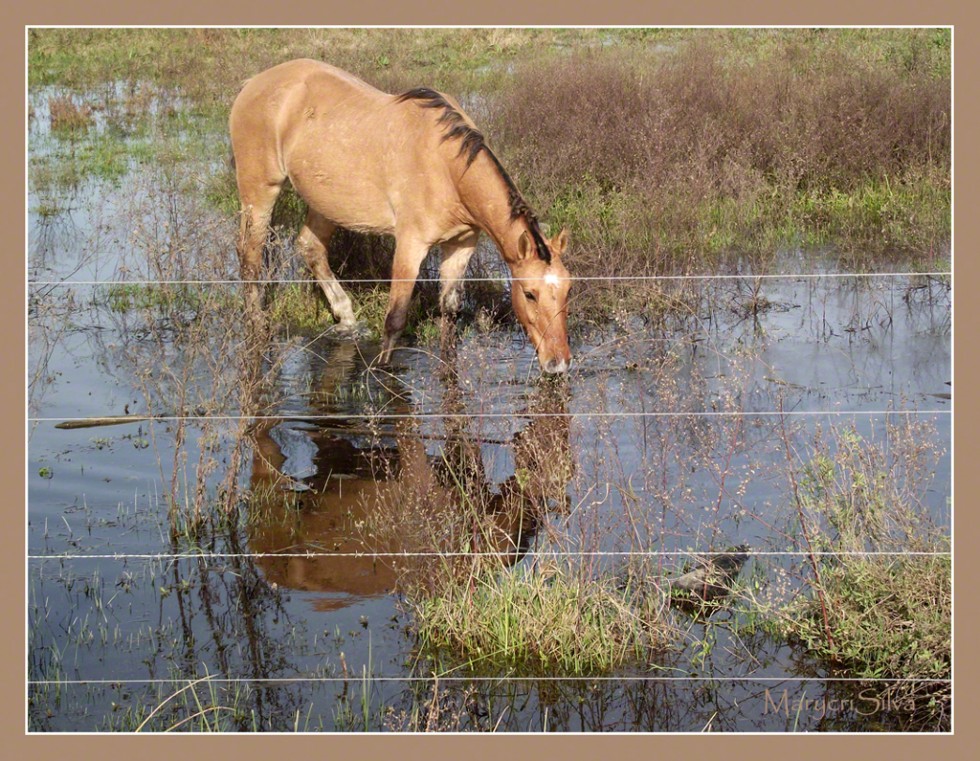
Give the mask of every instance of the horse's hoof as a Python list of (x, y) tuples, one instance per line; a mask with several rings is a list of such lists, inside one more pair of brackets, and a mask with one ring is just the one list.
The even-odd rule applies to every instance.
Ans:
[(340, 338), (355, 339), (367, 337), (370, 332), (369, 328), (361, 322), (347, 323), (340, 322), (330, 326), (325, 332), (330, 335)]

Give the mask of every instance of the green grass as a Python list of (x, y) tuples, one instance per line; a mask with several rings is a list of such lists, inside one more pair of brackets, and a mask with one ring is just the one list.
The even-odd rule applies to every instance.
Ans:
[(667, 646), (667, 627), (655, 609), (639, 610), (611, 578), (583, 579), (580, 571), (561, 563), (545, 573), (521, 570), (483, 573), (465, 583), (440, 585), (440, 592), (412, 602), (420, 651), (478, 671), (508, 668), (524, 673), (583, 675), (607, 673), (627, 664), (641, 662), (655, 650)]
[(205, 308), (212, 309), (238, 308), (240, 304), (238, 297), (226, 289), (190, 285), (150, 284), (135, 284), (120, 283), (106, 286), (97, 298), (103, 299), (111, 310), (122, 313), (140, 310), (176, 310), (199, 311)]
[[(335, 323), (328, 304), (319, 287), (314, 284), (298, 284), (292, 283), (276, 286), (270, 290), (268, 306), (271, 321), (282, 329), (306, 335), (314, 335), (329, 329)], [(368, 339), (379, 340), (383, 336), (385, 319), (388, 302), (388, 288), (385, 284), (370, 288), (350, 288), (348, 292), (352, 299), (355, 317), (360, 325), (366, 329)], [(440, 319), (433, 306), (417, 294), (412, 302), (404, 336), (414, 340), (418, 345), (431, 346), (438, 342), (440, 331)]]
[(928, 252), (941, 250), (951, 234), (951, 199), (948, 179), (931, 172), (903, 179), (872, 179), (848, 192), (835, 188), (813, 191), (802, 191), (795, 196), (789, 218), (798, 235), (807, 235), (807, 242), (819, 244), (842, 240), (847, 241), (849, 247), (861, 246), (872, 253), (883, 248), (895, 252)]
[[(226, 165), (229, 154), (223, 123), (211, 122), (201, 116), (192, 105), (178, 100), (174, 90), (134, 84), (129, 88), (95, 88), (81, 91), (70, 98), (60, 94), (63, 88), (58, 87), (32, 105), (32, 119), (37, 118), (33, 111), (47, 109), (51, 115), (52, 130), (47, 134), (32, 138), (29, 161), (30, 187), (37, 192), (72, 190), (88, 178), (117, 184), (135, 165), (194, 168), (209, 184), (217, 173), (212, 168)], [(227, 206), (230, 214), (238, 206), (235, 198), (235, 207)]]
[(147, 143), (142, 141), (125, 142), (107, 134), (96, 134), (88, 133), (83, 137), (73, 138), (71, 142), (58, 145), (52, 152), (31, 155), (29, 163), (29, 186), (36, 192), (51, 190), (62, 191), (77, 187), (86, 179), (91, 178), (116, 184), (129, 170), (131, 161), (146, 160), (149, 156)]
[[(139, 311), (178, 311), (195, 312), (221, 310), (239, 311), (243, 308), (240, 296), (235, 291), (220, 287), (118, 283), (106, 287), (97, 293), (97, 300), (116, 312), (123, 313)], [(313, 336), (328, 330), (335, 323), (328, 304), (317, 285), (306, 283), (286, 283), (267, 287), (267, 309), (271, 322), (283, 331)], [(367, 331), (367, 337), (377, 341), (382, 337), (388, 301), (388, 287), (380, 285), (372, 288), (354, 289), (350, 291), (357, 320)], [(438, 342), (440, 333), (440, 319), (432, 303), (417, 297), (413, 300), (404, 335), (420, 345), (431, 346)]]
[[(885, 257), (935, 258), (947, 250), (951, 232), (951, 202), (949, 178), (933, 171), (921, 171), (900, 179), (869, 179), (853, 188), (788, 189), (774, 186), (746, 197), (722, 196), (700, 200), (682, 196), (670, 198), (657, 209), (643, 194), (627, 189), (605, 189), (586, 178), (580, 183), (562, 190), (545, 213), (553, 228), (569, 227), (577, 248), (605, 253), (599, 257), (607, 268), (618, 263), (609, 260), (609, 252), (622, 252), (619, 267), (634, 267), (633, 252), (647, 252), (643, 268), (658, 272), (663, 266), (709, 268), (733, 252), (749, 252), (771, 257), (776, 250), (789, 247), (809, 248), (831, 246), (852, 257), (856, 254), (871, 266)], [(592, 269), (591, 259), (584, 265)]]
[(334, 321), (328, 305), (317, 287), (309, 284), (294, 284), (277, 285), (269, 301), (269, 316), (273, 324), (280, 326), (291, 332), (298, 332), (302, 334), (313, 334), (321, 332), (333, 325)]
[(833, 643), (827, 640), (816, 600), (812, 597), (803, 599), (790, 611), (796, 621), (791, 631), (814, 655), (855, 677), (870, 679), (885, 677), (912, 677), (941, 680), (950, 677), (951, 560), (949, 556), (925, 557), (914, 556), (901, 558), (865, 557), (842, 557), (825, 562), (821, 570), (822, 589), (831, 602)]
[(199, 81), (208, 78), (224, 84), (271, 61), (301, 56), (320, 57), (370, 73), (400, 71), (424, 84), (423, 77), (483, 74), (502, 60), (548, 55), (570, 47), (619, 45), (641, 49), (659, 45), (669, 46), (707, 38), (722, 42), (732, 62), (749, 62), (780, 53), (783, 38), (792, 40), (799, 48), (797, 54), (801, 67), (813, 59), (806, 54), (846, 48), (870, 61), (906, 70), (925, 68), (942, 77), (949, 73), (951, 35), (948, 29), (897, 30), (893, 29), (790, 30), (754, 29), (699, 30), (650, 28), (630, 29), (226, 29), (116, 29), (32, 29), (28, 38), (29, 86), (60, 83), (79, 88), (110, 80), (184, 81), (203, 86)]

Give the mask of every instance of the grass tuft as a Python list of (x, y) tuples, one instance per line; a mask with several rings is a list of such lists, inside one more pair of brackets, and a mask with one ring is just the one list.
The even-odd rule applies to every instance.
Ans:
[(427, 653), (446, 653), (475, 670), (505, 666), (523, 673), (582, 675), (607, 673), (625, 665), (642, 661), (668, 643), (668, 628), (659, 612), (661, 608), (638, 610), (611, 577), (588, 579), (569, 564), (556, 563), (545, 569), (486, 572), (471, 580), (470, 584), (446, 584), (438, 593), (421, 599), (414, 605), (419, 647)]

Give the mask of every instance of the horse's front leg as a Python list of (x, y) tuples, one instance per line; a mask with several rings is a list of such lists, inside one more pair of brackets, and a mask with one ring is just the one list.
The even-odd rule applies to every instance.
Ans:
[(421, 264), (428, 252), (428, 244), (411, 238), (398, 237), (392, 271), (392, 280), (384, 328), (384, 337), (379, 361), (383, 364), (387, 364), (396, 343), (405, 328), (412, 294)]

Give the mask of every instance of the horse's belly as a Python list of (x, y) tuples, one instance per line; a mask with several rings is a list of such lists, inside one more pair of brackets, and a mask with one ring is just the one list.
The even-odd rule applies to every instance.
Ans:
[(387, 194), (359, 172), (355, 166), (344, 172), (332, 172), (314, 169), (305, 173), (291, 173), (290, 180), (302, 199), (315, 211), (340, 226), (356, 231), (382, 233), (392, 233), (395, 228), (395, 215)]

